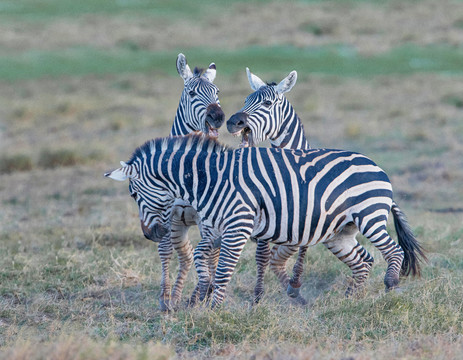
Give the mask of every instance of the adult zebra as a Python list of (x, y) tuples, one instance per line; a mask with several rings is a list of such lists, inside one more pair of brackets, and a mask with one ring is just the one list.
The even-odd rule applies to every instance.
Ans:
[[(189, 227), (199, 224), (199, 219), (195, 210), (186, 203), (179, 200), (175, 204), (172, 212), (171, 223), (171, 232), (166, 233), (162, 232), (152, 233), (146, 223), (147, 219), (141, 219), (143, 234), (149, 239), (159, 243), (158, 250), (161, 262), (161, 293), (159, 298), (160, 308), (163, 312), (170, 310), (177, 304), (180, 299), (186, 277), (193, 261), (193, 252), (187, 235)], [(216, 76), (216, 65), (212, 62), (206, 71), (196, 68), (192, 72), (184, 55), (180, 53), (177, 58), (176, 65), (178, 73), (184, 81), (184, 87), (171, 131), (170, 136), (184, 136), (193, 132), (207, 134), (212, 137), (218, 137), (218, 130), (223, 123), (225, 116), (220, 106), (218, 95), (218, 87), (212, 83)], [(169, 266), (173, 251), (173, 247), (177, 251), (179, 262), (179, 271), (171, 293)]]
[[(130, 160), (119, 168), (104, 175), (115, 180), (122, 181), (129, 179), (129, 192), (137, 203), (145, 226), (154, 234), (168, 232), (173, 204), (177, 198), (188, 202), (198, 213), (202, 221), (203, 238), (195, 249), (195, 264), (199, 279), (201, 298), (205, 297), (210, 284), (208, 261), (215, 239), (221, 236), (221, 250), (215, 277), (215, 286), (212, 299), (212, 308), (223, 302), (226, 289), (247, 239), (251, 237), (261, 240), (301, 246), (325, 243), (341, 252), (345, 251), (347, 241), (335, 237), (347, 226), (356, 226), (380, 251), (388, 265), (384, 281), (387, 290), (398, 286), (400, 274), (420, 274), (420, 259), (425, 259), (422, 249), (410, 229), (403, 214), (392, 199), (392, 187), (386, 174), (373, 161), (361, 154), (339, 150), (287, 150), (268, 148), (253, 148), (230, 149), (209, 138), (192, 135), (185, 137), (165, 138), (149, 141), (135, 151)], [(347, 291), (352, 291), (363, 284), (371, 268), (371, 257), (365, 252), (349, 251), (349, 265), (353, 272), (354, 281)], [(387, 232), (387, 218), (392, 209), (398, 237), (397, 245)], [(351, 248), (357, 244), (351, 240)]]
[[(290, 103), (283, 94), (290, 91), (297, 81), (297, 72), (293, 71), (278, 84), (267, 84), (258, 77), (250, 72), (249, 68), (246, 69), (248, 80), (254, 92), (247, 97), (243, 108), (232, 116), (227, 122), (228, 131), (236, 136), (242, 135), (241, 147), (254, 146), (266, 139), (270, 140), (271, 145), (275, 148), (309, 150), (310, 146), (305, 134), (303, 126), (298, 116)], [(271, 268), (274, 272), (282, 285), (287, 291), (289, 296), (294, 297), (299, 304), (306, 304), (305, 299), (300, 295), (301, 277), (303, 269), (303, 263), (307, 247), (273, 245), (271, 253), (268, 241), (258, 241), (256, 250), (257, 280), (254, 292), (254, 302), (258, 302), (264, 294), (264, 276), (265, 270), (269, 263)], [(286, 271), (286, 262), (299, 248), (299, 254), (293, 269), (293, 277), (291, 280)]]

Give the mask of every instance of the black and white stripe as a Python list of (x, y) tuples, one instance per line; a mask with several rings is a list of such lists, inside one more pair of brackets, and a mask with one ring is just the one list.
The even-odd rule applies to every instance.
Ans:
[[(354, 243), (347, 249), (344, 239), (339, 240), (336, 235), (355, 227), (379, 249), (388, 264), (385, 279), (386, 289), (395, 288), (399, 282), (399, 273), (419, 273), (419, 259), (424, 256), (418, 243), (411, 233), (400, 211), (392, 199), (392, 188), (387, 176), (373, 161), (360, 154), (346, 151), (321, 149), (311, 150), (288, 150), (259, 148), (229, 149), (211, 139), (196, 136), (152, 140), (137, 149), (129, 162), (120, 168), (105, 175), (116, 180), (130, 179), (130, 194), (136, 197), (141, 211), (148, 211), (153, 221), (150, 228), (159, 226), (162, 232), (167, 226), (175, 199), (182, 199), (193, 206), (201, 219), (203, 238), (196, 248), (194, 256), (195, 266), (198, 272), (201, 299), (205, 297), (211, 283), (208, 262), (215, 238), (221, 237), (221, 250), (216, 272), (212, 306), (216, 306), (222, 303), (227, 286), (247, 239), (253, 237), (266, 242), (275, 242), (286, 245), (310, 246), (322, 242), (341, 257), (348, 257), (355, 281), (348, 291), (362, 285), (371, 267), (371, 257), (361, 252), (353, 251)], [(395, 243), (386, 231), (387, 220), (391, 207), (396, 222), (400, 225), (399, 244)], [(408, 261), (403, 262), (404, 250)]]

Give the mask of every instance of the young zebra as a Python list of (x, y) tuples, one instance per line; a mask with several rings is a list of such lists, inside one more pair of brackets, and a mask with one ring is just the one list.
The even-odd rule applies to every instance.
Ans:
[[(207, 134), (212, 137), (218, 137), (218, 129), (222, 125), (225, 116), (220, 106), (217, 86), (213, 84), (216, 74), (216, 65), (212, 62), (206, 71), (196, 68), (192, 73), (184, 55), (180, 53), (176, 60), (177, 71), (184, 81), (184, 87), (171, 131), (170, 136), (187, 135), (194, 132)], [(142, 231), (148, 239), (159, 242), (158, 251), (160, 257), (162, 270), (161, 279), (160, 310), (165, 311), (171, 310), (180, 299), (186, 277), (193, 261), (193, 252), (187, 235), (189, 227), (199, 224), (199, 220), (196, 211), (186, 203), (180, 200), (175, 203), (171, 220), (172, 224), (170, 236), (166, 233), (153, 233), (142, 223)], [(173, 251), (173, 247), (177, 251), (179, 262), (179, 271), (171, 294), (169, 266)]]
[[(227, 121), (227, 127), (230, 133), (236, 136), (242, 135), (241, 147), (254, 146), (268, 138), (274, 148), (309, 150), (310, 146), (305, 134), (303, 126), (298, 116), (284, 94), (290, 91), (297, 81), (297, 72), (293, 71), (277, 85), (264, 83), (259, 77), (253, 74), (246, 68), (249, 83), (254, 92), (247, 97), (243, 108)], [(299, 293), (301, 283), (299, 279), (302, 274), (304, 257), (307, 247), (273, 245), (271, 253), (268, 241), (258, 241), (256, 250), (257, 280), (254, 292), (254, 302), (258, 302), (264, 294), (264, 272), (270, 261), (270, 266), (285, 289), (287, 288), (288, 295), (296, 299), (299, 304), (306, 304), (305, 300)], [(286, 261), (300, 248), (298, 259), (294, 267), (292, 280), (286, 272)]]
[[(186, 201), (197, 211), (202, 223), (203, 238), (195, 250), (194, 259), (199, 278), (201, 299), (205, 299), (210, 283), (208, 260), (213, 247), (214, 239), (221, 237), (221, 250), (215, 277), (215, 286), (212, 299), (212, 308), (223, 302), (226, 289), (247, 239), (251, 237), (264, 241), (290, 245), (309, 246), (324, 242), (339, 255), (345, 254), (344, 262), (352, 269), (354, 281), (347, 291), (351, 291), (363, 284), (371, 268), (372, 260), (368, 253), (356, 251), (357, 242), (342, 239), (335, 237), (346, 228), (354, 226), (378, 248), (388, 265), (384, 281), (387, 291), (399, 284), (399, 274), (420, 274), (419, 260), (425, 257), (403, 214), (392, 199), (392, 187), (386, 174), (370, 159), (360, 154), (347, 151), (319, 149), (311, 150), (287, 150), (268, 148), (254, 148), (230, 149), (209, 138), (192, 135), (185, 137), (164, 138), (149, 141), (135, 151), (131, 159), (120, 168), (104, 175), (121, 182), (129, 178), (129, 192), (138, 204), (143, 226), (152, 234), (168, 234), (173, 203), (178, 199)], [(397, 245), (387, 233), (387, 218), (392, 209), (398, 237)]]

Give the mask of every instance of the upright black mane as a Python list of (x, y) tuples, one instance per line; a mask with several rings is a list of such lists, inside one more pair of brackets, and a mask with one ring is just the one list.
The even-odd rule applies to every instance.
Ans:
[(213, 152), (220, 153), (234, 149), (221, 143), (214, 138), (204, 135), (191, 134), (186, 136), (178, 136), (159, 138), (149, 140), (139, 147), (136, 148), (127, 164), (131, 164), (135, 162), (135, 160), (145, 155), (149, 155), (158, 150), (162, 150), (169, 151), (169, 149), (178, 148), (185, 145), (185, 150), (187, 150), (195, 148), (212, 153)]
[(193, 73), (193, 75), (199, 77), (203, 74), (204, 70), (205, 69), (201, 68), (195, 67)]

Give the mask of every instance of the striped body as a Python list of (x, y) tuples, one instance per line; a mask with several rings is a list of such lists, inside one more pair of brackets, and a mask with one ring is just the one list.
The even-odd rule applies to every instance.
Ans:
[[(201, 219), (203, 238), (196, 248), (194, 257), (199, 279), (201, 298), (205, 297), (211, 282), (208, 263), (214, 240), (220, 236), (222, 240), (219, 260), (215, 276), (215, 287), (211, 306), (217, 306), (223, 301), (225, 290), (247, 239), (253, 237), (266, 242), (276, 242), (287, 245), (309, 246), (321, 242), (327, 244), (346, 227), (355, 226), (380, 250), (388, 263), (385, 281), (389, 289), (398, 284), (404, 252), (390, 237), (386, 230), (388, 214), (393, 205), (391, 185), (385, 173), (368, 158), (360, 154), (345, 151), (320, 149), (307, 151), (254, 148), (231, 150), (210, 139), (196, 136), (160, 139), (148, 143), (137, 149), (132, 158), (125, 166), (106, 175), (118, 180), (130, 179), (130, 192), (144, 212), (151, 212), (153, 224), (168, 229), (168, 222), (175, 199), (183, 199), (195, 209)], [(366, 258), (362, 265), (369, 270), (370, 264)]]

